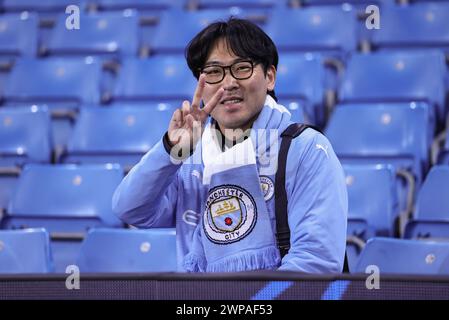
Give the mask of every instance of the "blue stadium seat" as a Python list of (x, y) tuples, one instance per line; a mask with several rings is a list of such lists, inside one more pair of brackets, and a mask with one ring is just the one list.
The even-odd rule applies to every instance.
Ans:
[(394, 103), (390, 104), (355, 104), (339, 105), (335, 109), (326, 129), (326, 133), (342, 163), (390, 163), (396, 168), (406, 169), (413, 173), (419, 185), (423, 174), (429, 164), (429, 152), (430, 148), (429, 133), (429, 106), (424, 103)]
[(66, 7), (70, 5), (77, 5), (81, 8), (84, 4), (85, 0), (38, 0), (40, 1), (32, 0), (3, 0), (3, 6), (6, 11), (13, 11), (15, 12), (28, 11), (49, 12), (54, 11), (65, 12)]
[[(48, 110), (48, 112), (51, 117), (50, 129), (52, 138), (53, 151), (57, 151), (65, 145), (71, 135), (72, 128), (76, 120), (77, 110), (73, 108), (78, 107), (73, 103), (52, 103), (54, 102), (46, 103), (32, 103), (10, 102), (2, 109), (8, 109), (12, 110), (17, 109), (30, 110)], [(61, 152), (56, 152), (54, 153), (58, 154)]]
[(0, 167), (11, 166), (19, 167), (29, 162), (50, 163), (52, 148), (51, 138), (50, 115), (46, 108), (30, 107), (10, 107), (8, 108), (0, 108)]
[(47, 273), (53, 271), (52, 259), (48, 233), (43, 229), (27, 229), (25, 230), (0, 230), (0, 274), (42, 273)]
[(354, 51), (357, 45), (356, 40), (356, 18), (353, 10), (345, 11), (338, 7), (332, 6), (324, 7), (313, 7), (301, 9), (287, 9), (281, 8), (274, 10), (265, 28), (265, 29), (277, 46), (280, 51), (301, 51), (306, 52), (315, 51), (333, 53), (342, 53)]
[(395, 221), (399, 216), (399, 207), (396, 180), (396, 174), (394, 168), (389, 165), (382, 165), (343, 165), (346, 176), (346, 184), (348, 192), (348, 206), (347, 250), (347, 254), (349, 269), (353, 270), (357, 262), (358, 257), (363, 248), (365, 242), (369, 239), (376, 236), (395, 236)]
[(156, 11), (157, 10), (165, 10), (170, 8), (173, 6), (178, 6), (185, 2), (182, 0), (95, 0), (91, 2), (96, 4), (100, 10), (116, 10), (131, 9)]
[(124, 105), (108, 108), (85, 108), (81, 110), (70, 141), (62, 160), (66, 163), (119, 163), (127, 171), (155, 144), (160, 141), (166, 131), (175, 108), (168, 104), (161, 103), (157, 104), (153, 103), (144, 107), (128, 107)]
[(405, 224), (411, 214), (414, 198), (429, 164), (430, 143), (429, 138), (429, 106), (424, 103), (395, 103), (390, 104), (350, 104), (337, 106), (326, 128), (326, 134), (331, 142), (341, 162), (345, 164), (389, 164), (393, 166), (396, 172), (398, 193), (401, 215), (398, 227), (399, 236), (403, 234)]
[[(399, 214), (399, 210), (396, 183), (396, 176), (394, 168), (389, 165), (343, 165), (346, 176), (346, 183), (348, 191), (348, 196), (349, 210), (348, 217), (349, 221), (348, 230), (348, 234), (356, 236), (365, 240), (373, 236), (388, 236), (390, 237), (394, 235), (394, 223)], [(359, 222), (363, 222), (365, 226), (363, 229), (358, 229), (360, 226)]]
[(77, 105), (83, 102), (90, 103), (100, 103), (101, 73), (101, 65), (94, 59), (89, 57), (84, 59), (79, 59), (59, 58), (40, 60), (28, 59), (18, 59), (9, 76), (8, 76), (3, 98), (7, 104), (11, 103), (52, 102), (52, 104), (66, 102), (72, 104)]
[(381, 275), (389, 274), (432, 275), (449, 275), (449, 242), (437, 242), (384, 238), (374, 238), (369, 240), (361, 254), (356, 268), (352, 273), (365, 273), (367, 267), (371, 265), (377, 266)]
[(198, 9), (207, 9), (228, 8), (232, 7), (251, 8), (271, 8), (277, 5), (278, 1), (272, 0), (187, 0), (187, 3), (192, 5), (198, 7)]
[(46, 109), (34, 107), (28, 108), (18, 108), (0, 108), (0, 212), (6, 209), (13, 192), (17, 183), (17, 179), (20, 173), (20, 167), (27, 163), (49, 163), (51, 159), (52, 146), (51, 137), (50, 116)]
[(17, 191), (11, 200), (7, 214), (2, 221), (2, 227), (12, 229), (18, 229), (26, 227), (45, 227), (54, 238), (55, 234), (74, 233), (82, 233), (91, 227), (102, 225), (109, 226), (118, 226), (122, 225), (116, 216), (112, 213), (111, 204), (112, 194), (120, 182), (123, 176), (123, 170), (117, 165), (94, 165), (90, 166), (29, 164), (24, 167), (17, 186)]
[(382, 11), (381, 20), (381, 28), (373, 33), (371, 41), (374, 49), (393, 48), (441, 48), (449, 52), (449, 25), (446, 20), (449, 15), (449, 3), (439, 2), (441, 3), (418, 3), (407, 6), (394, 6)]
[(80, 30), (71, 30), (67, 29), (66, 24), (67, 15), (63, 14), (59, 16), (53, 29), (45, 46), (45, 52), (51, 55), (107, 55), (122, 56), (126, 55), (137, 56), (139, 48), (139, 18), (136, 12), (131, 10), (127, 10), (122, 12), (113, 12), (93, 14), (88, 15), (84, 14), (80, 16)]
[(0, 16), (0, 56), (14, 57), (21, 56), (33, 57), (37, 55), (38, 32), (38, 20), (37, 15), (26, 12), (19, 14), (6, 14)]
[(355, 5), (362, 5), (366, 7), (366, 6), (371, 5), (385, 5), (394, 4), (394, 0), (292, 0), (293, 4), (297, 3), (299, 5), (309, 6), (316, 5), (348, 5), (346, 4)]
[(218, 20), (227, 20), (231, 15), (239, 17), (238, 13), (233, 15), (233, 11), (227, 10), (205, 10), (189, 12), (182, 10), (175, 9), (166, 11), (161, 17), (155, 33), (154, 37), (150, 42), (150, 51), (154, 53), (184, 53), (185, 48), (192, 38), (204, 28), (211, 23)]
[(123, 170), (117, 165), (96, 165), (88, 166), (62, 165), (39, 165), (31, 164), (25, 166), (20, 176), (15, 193), (11, 199), (7, 212), (0, 223), (1, 227), (5, 229), (19, 229), (33, 227), (44, 227), (50, 233), (52, 249), (56, 272), (64, 272), (67, 265), (74, 264), (83, 238), (88, 229), (97, 226), (119, 227), (123, 225), (112, 212), (111, 204), (112, 194), (123, 177)]
[(444, 55), (440, 52), (381, 52), (372, 54), (354, 54), (349, 61), (345, 73), (339, 94), (340, 102), (399, 102), (422, 101), (429, 103), (435, 109), (437, 117), (441, 122), (444, 118), (445, 112), (445, 78), (446, 68)]
[(127, 59), (123, 62), (112, 96), (113, 101), (156, 101), (179, 100), (181, 103), (183, 99), (191, 100), (193, 94), (196, 87), (197, 82), (187, 66), (185, 59), (182, 55), (175, 55), (171, 56), (157, 56), (149, 58), (145, 60), (137, 59)]
[(418, 194), (414, 216), (412, 221), (407, 224), (405, 235), (406, 238), (444, 238), (449, 241), (449, 198), (447, 195), (449, 188), (449, 166), (433, 166), (426, 178)]
[(81, 272), (163, 272), (176, 271), (177, 267), (176, 256), (176, 234), (175, 229), (148, 229), (144, 230), (130, 229), (92, 229), (88, 234), (82, 245), (77, 263)]
[[(323, 104), (325, 92), (324, 88), (325, 76), (324, 68), (320, 57), (315, 55), (305, 54), (307, 55), (295, 54), (281, 54), (277, 70), (276, 86), (275, 89), (276, 96), (288, 106), (291, 102), (295, 102), (303, 107), (307, 118), (313, 123), (322, 123), (324, 119), (324, 106)], [(303, 76), (307, 73), (307, 77)]]

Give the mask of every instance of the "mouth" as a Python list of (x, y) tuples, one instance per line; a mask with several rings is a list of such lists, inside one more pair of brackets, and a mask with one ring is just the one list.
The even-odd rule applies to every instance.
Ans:
[(235, 96), (230, 96), (232, 97), (227, 97), (221, 100), (220, 103), (226, 107), (226, 109), (231, 110), (237, 109), (243, 101), (243, 98)]

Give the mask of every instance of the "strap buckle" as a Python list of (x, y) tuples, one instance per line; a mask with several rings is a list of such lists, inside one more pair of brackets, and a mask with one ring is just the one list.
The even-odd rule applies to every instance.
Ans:
[(276, 233), (277, 246), (280, 251), (282, 257), (286, 254), (287, 254), (290, 248), (290, 231), (288, 230), (289, 231), (284, 231)]

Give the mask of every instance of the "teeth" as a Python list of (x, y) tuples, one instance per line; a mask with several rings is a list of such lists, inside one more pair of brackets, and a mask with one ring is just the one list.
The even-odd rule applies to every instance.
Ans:
[(242, 100), (240, 99), (236, 99), (232, 100), (227, 100), (222, 103), (224, 104), (229, 104), (238, 103)]

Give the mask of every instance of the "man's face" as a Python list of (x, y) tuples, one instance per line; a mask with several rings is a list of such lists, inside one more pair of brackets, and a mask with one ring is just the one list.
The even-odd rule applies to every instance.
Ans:
[[(221, 130), (238, 128), (245, 130), (249, 128), (264, 105), (267, 90), (273, 90), (275, 83), (275, 75), (276, 71), (274, 66), (269, 67), (265, 76), (262, 64), (256, 64), (254, 68), (252, 76), (244, 80), (236, 80), (230, 73), (229, 67), (227, 68), (223, 81), (216, 84), (205, 84), (203, 95), (203, 99), (206, 104), (219, 88), (224, 87), (224, 92), (220, 101), (211, 113), (212, 117), (218, 122)], [(243, 58), (235, 56), (227, 46), (223, 39), (219, 39), (213, 47), (206, 61), (205, 66), (214, 65), (228, 66)]]

